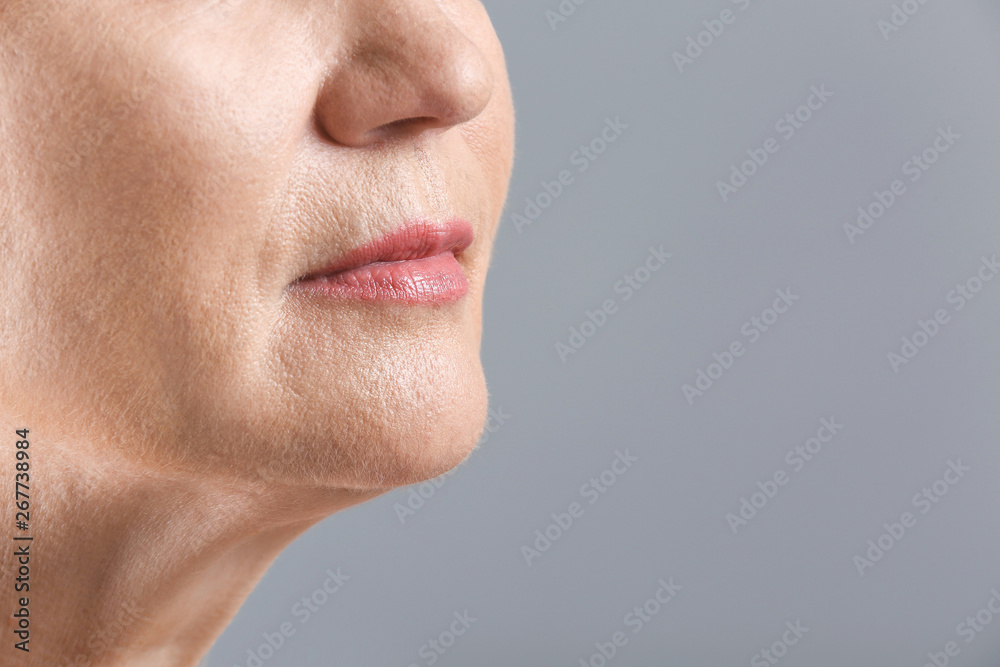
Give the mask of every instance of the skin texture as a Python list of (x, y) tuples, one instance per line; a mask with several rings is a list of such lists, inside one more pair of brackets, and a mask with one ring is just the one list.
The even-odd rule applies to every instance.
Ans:
[[(483, 284), (513, 165), (514, 114), (502, 50), (484, 8), (475, 0), (13, 0), (0, 2), (0, 435), (5, 459), (13, 460), (15, 428), (30, 428), (32, 504), (31, 654), (0, 647), (0, 663), (15, 665), (192, 665), (207, 651), (273, 559), (295, 537), (327, 515), (396, 487), (440, 475), (468, 457), (482, 432), (488, 396), (479, 357)], [(453, 303), (419, 306), (327, 299), (292, 288), (293, 281), (411, 220), (447, 221), (458, 217), (472, 223), (476, 241), (458, 257), (470, 284), (468, 295)], [(15, 570), (10, 539), (0, 545), (5, 573)], [(13, 503), (3, 502), (0, 520), (13, 527)], [(16, 596), (4, 585), (0, 604), (13, 611)]]

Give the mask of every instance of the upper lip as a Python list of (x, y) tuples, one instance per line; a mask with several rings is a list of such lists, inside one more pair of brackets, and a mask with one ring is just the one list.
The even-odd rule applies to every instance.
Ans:
[(474, 232), (470, 223), (460, 218), (441, 223), (423, 220), (410, 222), (383, 236), (355, 248), (316, 271), (312, 271), (299, 280), (307, 280), (328, 276), (377, 263), (413, 260), (431, 257), (447, 252), (458, 254), (468, 248), (474, 242)]

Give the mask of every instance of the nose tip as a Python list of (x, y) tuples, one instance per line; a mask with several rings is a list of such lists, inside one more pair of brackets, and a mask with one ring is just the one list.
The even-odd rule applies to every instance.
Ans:
[(431, 3), (433, 9), (412, 7), (378, 12), (376, 17), (360, 16), (356, 20), (365, 21), (361, 36), (331, 68), (317, 98), (316, 113), (318, 124), (331, 140), (341, 145), (359, 147), (386, 140), (411, 138), (428, 131), (453, 127), (475, 118), (484, 110), (492, 96), (495, 80), (489, 60), (477, 45)]

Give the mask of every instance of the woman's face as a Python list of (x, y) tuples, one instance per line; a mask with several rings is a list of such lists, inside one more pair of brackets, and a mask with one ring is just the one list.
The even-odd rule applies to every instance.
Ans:
[[(481, 433), (488, 398), (479, 358), (481, 303), (490, 250), (506, 195), (513, 156), (513, 108), (501, 48), (483, 6), (476, 0), (30, 0), (0, 3), (0, 392), (0, 407), (14, 423), (87, 456), (284, 483), (379, 490), (440, 474), (467, 457)], [(387, 256), (361, 250), (404, 227), (417, 232), (417, 256), (444, 253), (434, 259), (342, 274), (324, 289), (302, 279), (351, 258), (374, 261)]]

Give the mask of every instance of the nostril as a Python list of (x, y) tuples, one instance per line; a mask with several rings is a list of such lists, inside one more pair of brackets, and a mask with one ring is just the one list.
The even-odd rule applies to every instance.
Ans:
[(374, 132), (385, 133), (395, 133), (413, 126), (424, 126), (433, 123), (435, 119), (425, 116), (409, 118), (400, 119), (387, 123), (375, 128)]
[(396, 120), (379, 126), (373, 129), (370, 134), (379, 139), (408, 138), (429, 130), (448, 127), (452, 124), (430, 116), (421, 116)]

